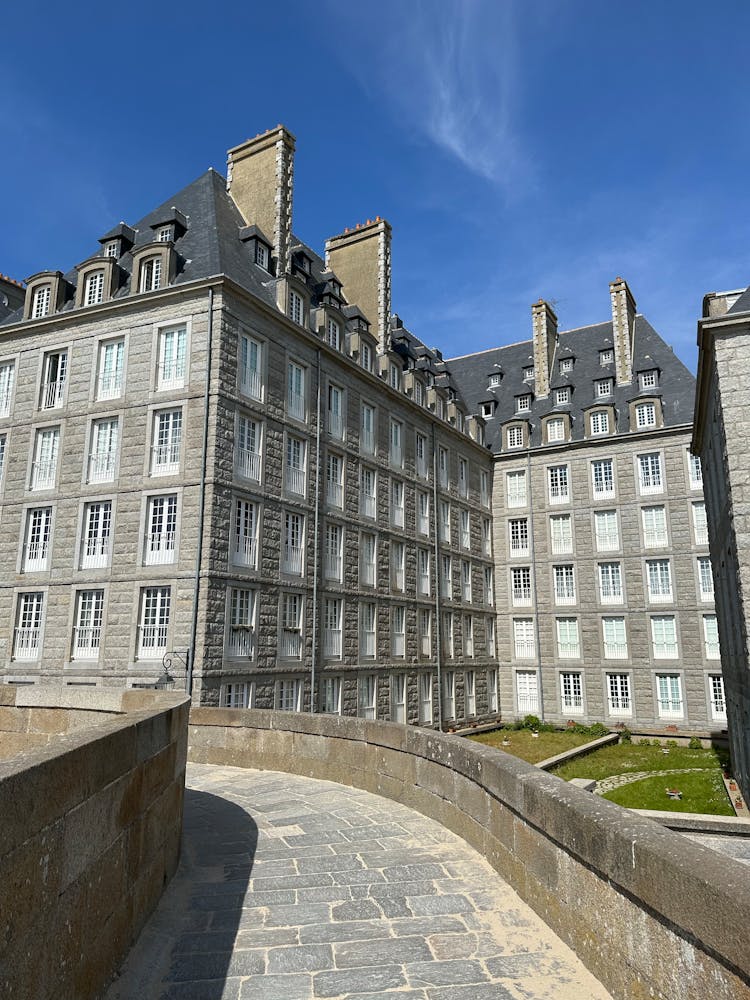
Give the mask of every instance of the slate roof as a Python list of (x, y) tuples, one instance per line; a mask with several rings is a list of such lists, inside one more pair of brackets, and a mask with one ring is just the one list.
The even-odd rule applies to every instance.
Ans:
[(740, 296), (730, 309), (727, 311), (730, 313), (742, 313), (750, 310), (750, 287), (748, 287)]
[[(486, 443), (495, 454), (501, 451), (502, 425), (515, 419), (528, 419), (532, 426), (530, 442), (532, 447), (541, 445), (541, 418), (552, 413), (569, 413), (571, 417), (571, 440), (583, 440), (585, 426), (584, 411), (596, 404), (615, 406), (618, 433), (628, 431), (629, 402), (639, 396), (661, 396), (665, 427), (689, 424), (692, 420), (695, 386), (695, 378), (643, 316), (637, 315), (635, 327), (633, 369), (635, 376), (632, 384), (614, 388), (612, 396), (605, 398), (595, 398), (594, 381), (609, 377), (615, 379), (614, 363), (602, 367), (599, 361), (599, 351), (613, 347), (612, 321), (560, 333), (552, 367), (550, 396), (544, 399), (534, 398), (534, 382), (524, 382), (523, 368), (533, 366), (533, 344), (530, 340), (446, 360), (446, 365), (471, 412), (480, 412), (482, 402), (496, 401), (494, 415), (486, 419)], [(658, 389), (640, 392), (636, 373), (655, 369), (660, 371)], [(518, 415), (516, 411), (516, 396), (531, 393), (531, 411)], [(570, 404), (555, 406), (554, 389), (570, 386)], [(571, 373), (559, 374), (559, 361), (566, 357), (574, 358)], [(488, 384), (492, 373), (503, 373), (500, 385), (494, 389)]]

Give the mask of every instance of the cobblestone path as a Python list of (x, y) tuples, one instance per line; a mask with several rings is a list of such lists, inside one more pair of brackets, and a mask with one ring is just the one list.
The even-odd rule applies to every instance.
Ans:
[(106, 997), (110, 1000), (308, 1000), (315, 998), (370, 1000), (603, 1000), (610, 996), (570, 951), (471, 848), (444, 828), (405, 807), (367, 793), (326, 782), (276, 773), (205, 765), (189, 765), (182, 866)]
[(682, 769), (667, 769), (656, 772), (654, 771), (625, 773), (608, 777), (597, 782), (595, 790), (595, 794), (601, 795), (627, 784), (647, 778), (688, 773), (704, 770), (700, 768), (684, 768)]

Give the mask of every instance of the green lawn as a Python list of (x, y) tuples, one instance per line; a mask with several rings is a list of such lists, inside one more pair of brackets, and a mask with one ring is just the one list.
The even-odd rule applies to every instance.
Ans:
[(553, 773), (567, 781), (578, 776), (599, 780), (614, 775), (639, 772), (654, 772), (684, 768), (699, 768), (719, 772), (722, 765), (726, 760), (726, 752), (712, 749), (691, 750), (686, 747), (672, 747), (667, 755), (663, 753), (660, 747), (621, 743), (605, 747), (555, 768)]
[[(628, 808), (697, 813), (706, 813), (716, 815), (735, 815), (725, 790), (719, 769), (683, 774), (659, 775), (628, 784), (608, 793), (604, 797), (620, 805)], [(670, 799), (665, 793), (665, 788), (674, 788), (682, 792), (682, 799)]]
[[(490, 732), (467, 737), (477, 742), (497, 748), (531, 763), (536, 763), (563, 752), (592, 741), (592, 736), (565, 731), (541, 732), (535, 739), (529, 730), (495, 730)], [(503, 739), (510, 739), (510, 745), (506, 747), (502, 745)]]

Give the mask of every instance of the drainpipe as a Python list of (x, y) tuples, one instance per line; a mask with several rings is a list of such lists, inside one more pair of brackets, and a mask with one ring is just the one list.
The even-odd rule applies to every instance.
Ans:
[(438, 476), (435, 425), (433, 422), (432, 429), (433, 514), (433, 534), (435, 569), (434, 573), (435, 589), (436, 635), (436, 664), (438, 695), (438, 729), (442, 732), (443, 724), (442, 660), (441, 606), (440, 599), (440, 565), (439, 561), (438, 504)]
[(192, 698), (193, 680), (193, 668), (197, 635), (200, 580), (202, 567), (202, 557), (204, 526), (208, 436), (209, 432), (209, 408), (212, 359), (213, 315), (214, 289), (209, 287), (208, 294), (207, 342), (206, 376), (204, 394), (204, 411), (201, 472), (199, 494), (199, 512), (197, 538), (197, 550), (190, 639), (187, 657), (186, 691)]
[(532, 488), (530, 453), (527, 451), (527, 468), (528, 494), (530, 518), (529, 528), (531, 571), (533, 585), (535, 634), (537, 657), (537, 669), (539, 681), (539, 706), (541, 722), (545, 719), (540, 633), (536, 562), (535, 557), (534, 512)]
[(314, 508), (313, 575), (312, 618), (311, 682), (310, 713), (314, 714), (317, 710), (316, 671), (318, 640), (318, 596), (319, 574), (319, 526), (320, 516), (321, 452), (321, 353), (318, 347), (317, 352), (316, 430), (316, 475)]

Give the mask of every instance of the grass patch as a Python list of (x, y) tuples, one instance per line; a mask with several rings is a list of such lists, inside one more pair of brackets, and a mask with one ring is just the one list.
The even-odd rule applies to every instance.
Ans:
[[(565, 731), (539, 732), (538, 738), (533, 737), (531, 731), (526, 729), (501, 729), (468, 737), (470, 739), (481, 744), (494, 747), (534, 764), (560, 753), (585, 744), (595, 738), (590, 735)], [(510, 746), (501, 746), (504, 739), (510, 739)]]
[[(723, 815), (735, 815), (725, 791), (720, 771), (716, 769), (684, 774), (658, 775), (628, 784), (608, 793), (604, 797), (627, 808)], [(682, 799), (670, 799), (665, 792), (665, 788), (676, 788), (682, 792)]]
[[(727, 758), (726, 752), (709, 749), (691, 750), (684, 746), (671, 747), (669, 754), (664, 754), (660, 747), (631, 744), (615, 744), (598, 750), (557, 767), (552, 772), (566, 781), (579, 776), (599, 780), (615, 775), (640, 772), (659, 772), (665, 770), (685, 768), (698, 768), (719, 773)], [(666, 781), (671, 786), (673, 778)]]

